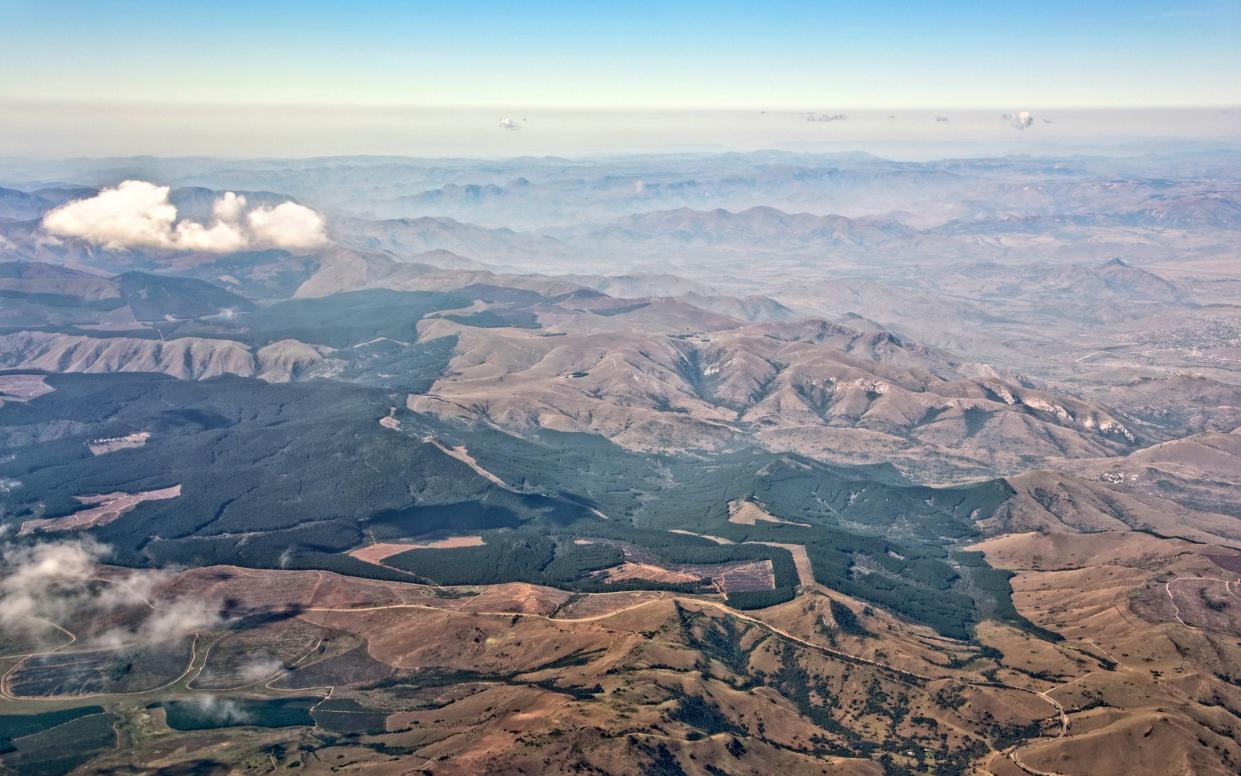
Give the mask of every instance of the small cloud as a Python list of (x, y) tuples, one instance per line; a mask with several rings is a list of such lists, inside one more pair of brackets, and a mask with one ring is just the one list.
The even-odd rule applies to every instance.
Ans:
[(322, 218), (313, 210), (292, 202), (285, 202), (273, 207), (258, 207), (248, 213), (246, 219), (255, 244), (294, 250), (307, 250), (319, 246), (326, 240)]
[(105, 648), (136, 644), (167, 644), (220, 625), (219, 606), (196, 597), (167, 595), (167, 587), (176, 574), (167, 570), (136, 571), (122, 576), (101, 576), (100, 562), (109, 555), (111, 549), (90, 539), (74, 539), (23, 545), (0, 545), (0, 632), (22, 635), (38, 643), (61, 638), (58, 628), (70, 623), (96, 619), (101, 614), (125, 611), (124, 624), (88, 639), (93, 646)]
[(245, 684), (251, 684), (271, 677), (284, 669), (284, 663), (269, 655), (258, 657), (239, 666), (236, 670), (236, 677)]
[(1034, 117), (1029, 111), (1022, 110), (1015, 113), (1008, 113), (1002, 114), (1001, 118), (1009, 123), (1010, 125), (1019, 130), (1023, 130), (1033, 125)]
[(146, 248), (224, 253), (253, 248), (277, 248), (297, 251), (315, 248), (326, 242), (324, 222), (319, 214), (307, 207), (291, 202), (246, 210), (246, 197), (225, 192), (213, 205), (213, 221), (207, 225), (187, 220), (177, 220), (177, 209), (169, 200), (170, 188), (138, 180), (128, 180), (88, 198), (69, 202), (47, 213), (42, 220), (44, 230), (55, 237), (73, 237), (114, 250)]
[(179, 701), (192, 705), (199, 716), (223, 725), (234, 725), (248, 723), (253, 718), (236, 701), (208, 694), (206, 695), (195, 695), (184, 701)]
[(43, 543), (30, 546), (13, 546), (0, 548), (0, 563), (5, 571), (0, 583), (0, 629), (10, 633), (22, 633), (33, 636), (45, 634), (48, 621), (58, 622), (77, 609), (85, 595), (98, 558), (107, 552), (105, 547), (89, 540)]
[(508, 117), (504, 117), (499, 120), (499, 126), (503, 129), (511, 131), (516, 131), (522, 128), (520, 123), (513, 119)]

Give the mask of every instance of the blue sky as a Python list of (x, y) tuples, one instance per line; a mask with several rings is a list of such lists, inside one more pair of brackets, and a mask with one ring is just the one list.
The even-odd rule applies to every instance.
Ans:
[(0, 99), (11, 101), (225, 105), (576, 107), (593, 109), (744, 108), (1075, 107), (1233, 105), (1241, 103), (1241, 0), (1207, 0), (1187, 4), (1160, 2), (760, 2), (385, 2), (128, 2), (0, 1)]

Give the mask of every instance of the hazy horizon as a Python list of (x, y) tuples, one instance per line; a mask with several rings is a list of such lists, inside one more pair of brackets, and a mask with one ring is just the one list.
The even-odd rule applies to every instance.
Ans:
[[(1160, 2), (1049, 2), (1030, 9), (995, 3), (916, 5), (893, 2), (866, 4), (696, 2), (583, 7), (557, 0), (524, 3), (519, 10), (494, 1), (453, 5), (372, 1), (356, 4), (272, 2), (256, 8), (229, 0), (202, 7), (191, 4), (156, 5), (138, 0), (109, 4), (0, 0), (0, 18), (20, 32), (0, 53), (0, 153), (31, 156), (206, 155), (294, 157), (361, 153), (430, 156), (574, 155), (695, 148), (746, 150), (769, 148), (865, 150), (896, 157), (927, 158), (967, 143), (977, 153), (1068, 152), (1111, 144), (1176, 138), (1241, 143), (1241, 4), (1222, 0), (1175, 8)], [(1030, 114), (1020, 127), (1000, 116)], [(803, 121), (807, 111), (824, 121)]]
[[(324, 108), (275, 106), (262, 109), (212, 106), (111, 106), (48, 103), (7, 107), (0, 115), (5, 156), (47, 158), (149, 155), (295, 158), (344, 155), (492, 158), (549, 155), (567, 157), (649, 152), (778, 150), (820, 152), (861, 151), (898, 159), (924, 159), (962, 155), (1123, 152), (1241, 147), (1241, 108), (1081, 109), (998, 106), (993, 109), (922, 109), (856, 110), (830, 105), (811, 110), (524, 110), (520, 108)], [(1010, 117), (1025, 110), (1029, 123), (1020, 127)]]

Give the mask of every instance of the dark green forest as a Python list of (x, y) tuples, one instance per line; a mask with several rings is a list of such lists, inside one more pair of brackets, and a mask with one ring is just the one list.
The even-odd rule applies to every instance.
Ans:
[[(146, 503), (92, 533), (112, 548), (111, 562), (133, 565), (230, 563), (253, 567), (320, 568), (353, 575), (455, 584), (525, 581), (584, 591), (607, 588), (593, 573), (620, 561), (619, 545), (637, 548), (668, 564), (713, 564), (769, 559), (775, 572), (776, 589), (732, 594), (733, 605), (752, 609), (792, 598), (798, 581), (789, 552), (749, 541), (805, 545), (818, 583), (963, 638), (982, 615), (1017, 622), (1005, 574), (951, 548), (976, 534), (972, 516), (989, 514), (1010, 495), (1003, 481), (940, 489), (911, 485), (889, 467), (841, 467), (755, 449), (701, 456), (644, 455), (624, 450), (595, 435), (545, 432), (526, 438), (408, 412), (399, 390), (326, 380), (274, 385), (234, 376), (189, 383), (154, 374), (64, 375), (45, 378), (55, 390), (30, 402), (0, 406), (0, 479), (21, 484), (3, 492), (5, 522), (70, 514), (80, 506), (73, 496), (183, 486), (180, 498)], [(456, 533), (484, 533), (486, 545), (451, 550), (411, 551), (388, 560), (389, 569), (355, 560), (344, 553), (369, 539), (396, 540)], [(769, 523), (746, 526), (728, 522), (728, 503), (737, 499), (752, 499), (773, 514), (811, 527)], [(146, 446), (92, 456), (86, 442), (141, 431), (152, 434)], [(432, 440), (466, 446), (479, 463), (511, 487), (501, 487), (441, 450)], [(732, 545), (671, 532), (671, 528), (723, 537)], [(396, 406), (399, 431), (378, 424)], [(595, 538), (610, 544), (574, 545), (573, 538)], [(626, 586), (660, 587), (654, 583), (627, 582)]]

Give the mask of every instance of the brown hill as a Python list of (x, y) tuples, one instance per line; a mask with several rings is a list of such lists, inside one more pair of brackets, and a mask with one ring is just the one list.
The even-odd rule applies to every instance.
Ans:
[(1123, 421), (1097, 405), (1016, 384), (907, 343), (863, 319), (742, 325), (732, 321), (710, 321), (717, 329), (690, 334), (649, 333), (662, 323), (665, 332), (702, 319), (683, 320), (669, 306), (651, 306), (618, 315), (600, 315), (588, 309), (558, 307), (539, 316), (554, 337), (510, 329), (473, 329), (441, 320), (423, 324), (423, 338), (454, 334), (459, 337), (449, 369), (425, 396), (410, 396), (410, 408), (483, 420), (520, 432), (538, 427), (599, 433), (634, 449), (718, 448), (742, 434), (752, 434), (769, 448), (795, 451), (831, 460), (893, 460), (899, 466), (934, 476), (990, 469), (1013, 471), (1042, 459), (1110, 456), (1129, 450), (1136, 440)]

